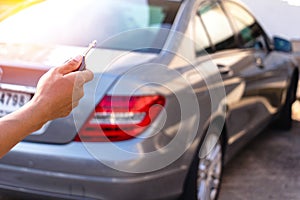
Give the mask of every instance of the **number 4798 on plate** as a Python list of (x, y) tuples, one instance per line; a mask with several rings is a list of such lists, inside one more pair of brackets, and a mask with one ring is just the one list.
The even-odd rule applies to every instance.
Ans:
[(15, 111), (24, 105), (28, 102), (29, 102), (32, 96), (31, 94), (19, 92), (12, 91), (0, 90), (0, 117), (2, 117), (10, 113)]

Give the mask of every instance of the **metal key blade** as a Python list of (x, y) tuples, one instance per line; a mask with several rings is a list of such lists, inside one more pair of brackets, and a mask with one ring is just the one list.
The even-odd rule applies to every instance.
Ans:
[(86, 50), (82, 55), (83, 56), (82, 60), (82, 64), (81, 62), (79, 69), (78, 67), (78, 71), (81, 71), (86, 69), (85, 58), (91, 49), (96, 47), (96, 45), (97, 41), (95, 40), (91, 42), (88, 46)]
[(96, 47), (97, 41), (95, 40), (91, 42), (86, 50), (83, 54), (84, 57), (87, 56), (88, 53), (91, 49)]

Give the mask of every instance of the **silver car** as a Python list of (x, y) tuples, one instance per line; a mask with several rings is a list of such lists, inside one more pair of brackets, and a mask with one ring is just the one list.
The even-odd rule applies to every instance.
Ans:
[(61, 64), (71, 57), (83, 52), (91, 40), (97, 40), (99, 45), (86, 56), (86, 66), (96, 74), (94, 80), (86, 85), (84, 97), (77, 108), (67, 117), (48, 122), (43, 128), (27, 137), (0, 160), (0, 187), (3, 192), (26, 197), (75, 199), (144, 200), (153, 199), (216, 200), (220, 188), (223, 165), (251, 139), (269, 125), (284, 129), (292, 128), (291, 105), (295, 100), (298, 78), (298, 69), (290, 54), (292, 43), (279, 37), (270, 39), (251, 13), (239, 2), (231, 0), (216, 1), (212, 0), (118, 0), (110, 1), (88, 0), (47, 0), (33, 4), (0, 22), (0, 65), (2, 73), (0, 88), (0, 115), (4, 116), (27, 103), (34, 94), (38, 79), (50, 68)]

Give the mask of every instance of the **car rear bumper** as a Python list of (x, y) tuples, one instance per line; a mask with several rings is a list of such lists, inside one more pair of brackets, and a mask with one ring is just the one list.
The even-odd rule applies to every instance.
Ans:
[(163, 174), (157, 173), (146, 176), (125, 178), (112, 178), (94, 177), (82, 176), (71, 174), (64, 174), (56, 172), (42, 171), (34, 169), (13, 166), (5, 165), (0, 165), (0, 188), (19, 192), (23, 192), (38, 195), (68, 199), (130, 199), (176, 199), (180, 194), (180, 187), (178, 187), (179, 177), (186, 173), (182, 169), (174, 170), (167, 174)]
[[(173, 164), (163, 169), (152, 172), (140, 174), (139, 173), (133, 174), (119, 172), (101, 164), (96, 160), (85, 160), (68, 157), (58, 159), (45, 153), (40, 155), (26, 154), (16, 151), (12, 151), (0, 161), (0, 189), (16, 192), (26, 193), (35, 196), (43, 196), (66, 199), (93, 199), (126, 200), (141, 199), (145, 200), (158, 199), (176, 199), (181, 194), (185, 177), (187, 173), (187, 167), (174, 167)], [(73, 170), (69, 169), (73, 164)], [(47, 165), (52, 166), (47, 169)], [(56, 162), (59, 163), (54, 167)]]

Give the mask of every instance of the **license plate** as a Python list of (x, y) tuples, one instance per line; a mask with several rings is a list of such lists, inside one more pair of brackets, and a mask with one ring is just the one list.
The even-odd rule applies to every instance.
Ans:
[(32, 95), (31, 94), (19, 92), (9, 91), (0, 90), (0, 117), (2, 117), (8, 114), (17, 110), (21, 107), (27, 103), (28, 103), (31, 98)]

